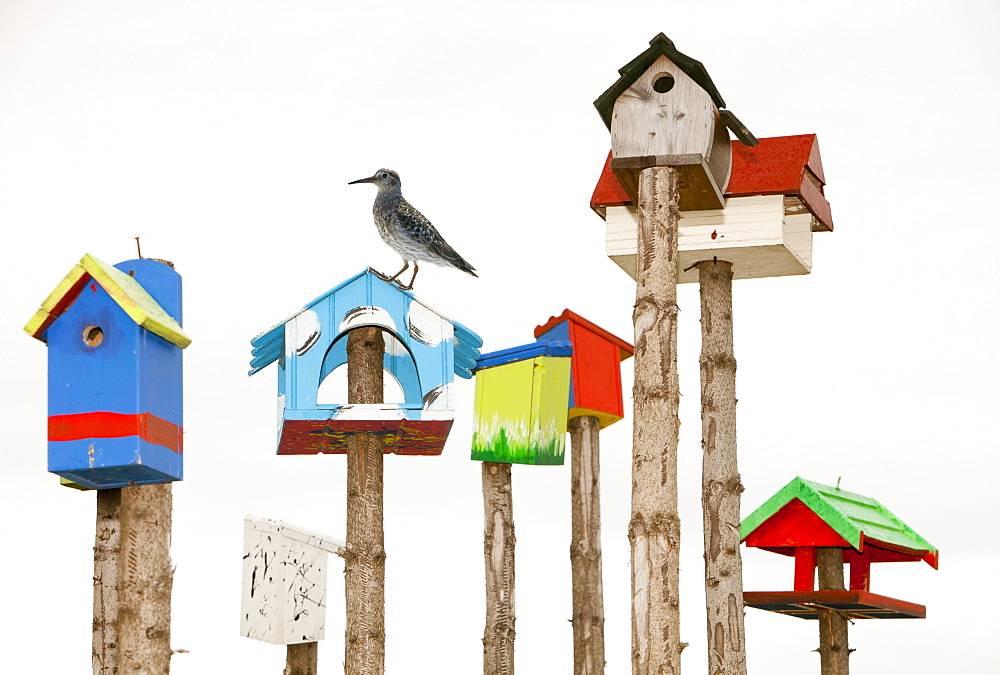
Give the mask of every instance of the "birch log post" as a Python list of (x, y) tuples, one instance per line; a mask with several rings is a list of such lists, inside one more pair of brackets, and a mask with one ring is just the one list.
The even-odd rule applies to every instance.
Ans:
[(702, 493), (709, 675), (747, 675), (746, 662), (740, 533), (740, 496), (743, 490), (737, 464), (736, 409), (736, 362), (734, 354), (732, 300), (732, 263), (723, 261), (701, 261), (697, 266), (700, 281), (702, 348), (700, 362), (703, 468)]
[[(347, 516), (345, 562), (346, 620), (345, 643), (345, 675), (383, 675), (385, 668), (385, 591), (384, 587), (385, 559), (383, 520), (383, 463), (384, 441), (379, 435), (356, 435), (348, 440), (347, 463)], [(383, 403), (383, 355), (386, 347), (379, 327), (362, 327), (350, 331), (348, 338), (348, 403)]]
[(599, 420), (593, 416), (580, 416), (569, 421), (568, 426), (571, 442), (571, 544), (570, 551), (572, 582), (572, 614), (574, 657), (574, 675), (603, 675), (605, 668), (604, 621), (601, 536), (600, 493)]
[(506, 463), (482, 462), (482, 484), (484, 508), (484, 538), (486, 605), (486, 618), (483, 642), (483, 665), (484, 675), (514, 675), (515, 610), (514, 591), (515, 587), (514, 566), (515, 541), (512, 504), (511, 465)]
[(642, 170), (639, 177), (638, 208), (637, 292), (633, 316), (635, 347), (634, 419), (632, 470), (632, 513), (629, 528), (632, 576), (632, 675), (680, 675), (680, 655), (685, 645), (679, 637), (679, 564), (680, 522), (678, 512), (677, 467), (679, 390), (676, 359), (677, 317), (676, 291), (679, 206), (678, 173), (674, 167), (651, 167)]
[(92, 633), (92, 663), (94, 675), (116, 675), (118, 668), (118, 591), (121, 524), (120, 520), (121, 488), (96, 491), (97, 512), (94, 554), (94, 599)]
[[(819, 609), (818, 614), (820, 641), (819, 651), (821, 660), (821, 675), (849, 675), (849, 656), (851, 651), (848, 645), (848, 619), (837, 610), (827, 609)], [(843, 566), (843, 550), (839, 548), (817, 548), (818, 590), (845, 590)]]
[(287, 646), (286, 661), (286, 666), (282, 675), (317, 675), (318, 661), (318, 642), (307, 642)]
[(170, 635), (172, 575), (169, 552), (172, 515), (172, 483), (121, 487), (120, 520), (121, 526), (120, 545), (118, 629), (118, 675), (169, 674), (171, 656)]

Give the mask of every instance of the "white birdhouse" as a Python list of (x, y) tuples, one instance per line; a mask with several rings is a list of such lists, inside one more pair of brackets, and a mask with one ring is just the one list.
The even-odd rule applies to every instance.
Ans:
[[(698, 262), (715, 258), (733, 263), (734, 279), (756, 278), (808, 274), (812, 267), (812, 233), (833, 230), (830, 206), (823, 192), (825, 180), (816, 135), (763, 138), (756, 147), (745, 147), (733, 141), (733, 167), (723, 208), (711, 210), (681, 211), (678, 236), (678, 283), (698, 282), (698, 271), (692, 267)], [(632, 276), (636, 277), (636, 262), (638, 217), (635, 206), (611, 169), (614, 160), (609, 156), (591, 201), (591, 207), (606, 220), (606, 246), (609, 257)]]
[(241, 635), (273, 644), (286, 645), (320, 641), (325, 637), (326, 587), (327, 554), (339, 552), (345, 545), (342, 541), (279, 521), (247, 516), (245, 522), (241, 616)]
[(731, 149), (727, 126), (746, 145), (756, 145), (756, 140), (731, 112), (723, 110), (725, 103), (702, 64), (678, 51), (667, 37), (661, 33), (651, 40), (649, 48), (620, 70), (620, 79), (594, 102), (611, 133), (613, 160), (610, 166), (633, 202), (637, 201), (638, 174), (642, 169), (654, 166), (672, 166), (679, 170), (681, 210), (688, 211), (722, 208), (731, 166)]

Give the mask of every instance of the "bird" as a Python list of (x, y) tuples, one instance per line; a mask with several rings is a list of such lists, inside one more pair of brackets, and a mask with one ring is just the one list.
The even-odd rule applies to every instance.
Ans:
[[(400, 177), (396, 171), (382, 168), (369, 177), (352, 181), (347, 184), (372, 183), (379, 189), (373, 205), (373, 216), (376, 227), (384, 242), (402, 257), (404, 264), (403, 268), (390, 277), (371, 270), (384, 281), (397, 284), (402, 290), (411, 290), (421, 261), (444, 267), (452, 267), (478, 278), (474, 268), (447, 243), (430, 221), (408, 202), (402, 195)], [(408, 285), (402, 284), (400, 277), (409, 267), (411, 261), (415, 267)]]

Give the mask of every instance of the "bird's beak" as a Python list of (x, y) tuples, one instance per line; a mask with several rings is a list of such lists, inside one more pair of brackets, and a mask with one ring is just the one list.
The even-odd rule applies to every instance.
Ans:
[(375, 176), (373, 176), (352, 181), (347, 184), (369, 183), (374, 182)]

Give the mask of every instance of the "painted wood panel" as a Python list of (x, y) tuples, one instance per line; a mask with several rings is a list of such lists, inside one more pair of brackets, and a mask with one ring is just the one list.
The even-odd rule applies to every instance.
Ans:
[[(278, 379), (279, 435), (278, 454), (346, 453), (346, 438), (360, 432), (359, 422), (368, 420), (387, 439), (386, 449), (400, 454), (440, 455), (454, 416), (452, 385), (455, 376), (470, 378), (483, 340), (463, 325), (445, 317), (410, 293), (382, 280), (368, 269), (324, 293), (293, 315), (254, 338), (250, 376), (277, 361)], [(348, 331), (363, 326), (380, 326), (385, 336), (384, 368), (397, 380), (404, 394), (404, 403), (380, 405), (374, 408), (340, 402), (320, 403), (318, 398), (323, 381), (347, 361)]]
[(182, 278), (171, 266), (151, 259), (130, 260), (111, 266), (87, 255), (48, 297), (26, 330), (48, 346), (48, 470), (73, 483), (91, 489), (107, 489), (133, 485), (169, 482), (183, 478), (183, 430), (182, 351), (191, 341), (180, 329)]
[(336, 553), (345, 545), (342, 541), (279, 521), (247, 516), (244, 525), (244, 545), (241, 614), (241, 635), (273, 644), (285, 645), (319, 641), (325, 638), (327, 553)]
[[(734, 267), (734, 279), (740, 279), (809, 274), (812, 262), (812, 230), (813, 216), (807, 211), (790, 213), (783, 194), (728, 199), (724, 209), (688, 212), (681, 212), (678, 242), (679, 252), (678, 284), (697, 282), (697, 270), (687, 268), (698, 262), (715, 257), (732, 262)], [(606, 249), (609, 256), (635, 279), (636, 232), (638, 224), (636, 210), (631, 206), (608, 206), (606, 210)]]
[[(731, 174), (724, 190), (726, 198), (781, 194), (796, 198), (815, 218), (812, 224), (813, 231), (833, 231), (831, 208), (824, 194), (825, 177), (815, 134), (796, 135), (760, 139), (758, 146), (749, 147), (737, 141), (731, 141)], [(612, 168), (612, 154), (610, 151), (591, 199), (590, 206), (603, 218), (607, 207), (633, 205), (634, 190), (626, 190)]]
[(538, 340), (567, 341), (572, 344), (572, 374), (570, 390), (568, 419), (590, 415), (598, 418), (601, 429), (622, 419), (624, 415), (620, 366), (620, 362), (633, 354), (633, 346), (568, 309), (558, 317), (552, 317), (544, 324), (535, 328), (534, 335)]
[(571, 375), (571, 359), (567, 356), (541, 356), (476, 370), (475, 416), (471, 458), (475, 460), (508, 463), (560, 465), (564, 463), (568, 400)]

